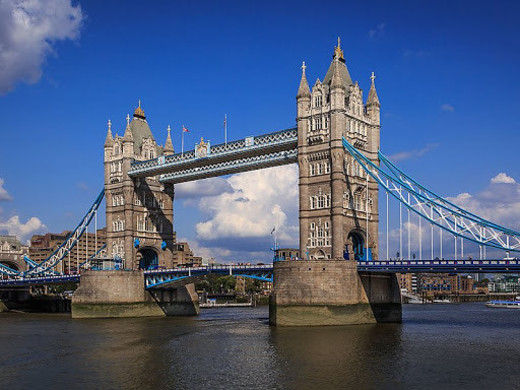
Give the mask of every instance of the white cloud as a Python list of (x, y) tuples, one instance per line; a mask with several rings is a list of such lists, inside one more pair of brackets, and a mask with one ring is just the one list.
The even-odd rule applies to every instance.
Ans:
[(77, 185), (78, 190), (80, 190), (82, 192), (88, 192), (89, 190), (89, 189), (88, 185), (84, 182), (79, 182)]
[(1, 0), (0, 5), (0, 94), (6, 93), (13, 89), (18, 81), (23, 81), (29, 83), (35, 83), (40, 79), (42, 72), (42, 65), (48, 55), (54, 53), (53, 46), (56, 41), (78, 38), (83, 16), (80, 5), (73, 6), (70, 0)]
[(504, 173), (500, 173), (491, 179), (490, 183), (493, 184), (503, 183), (506, 184), (512, 184), (517, 182), (511, 177)]
[(386, 24), (383, 22), (379, 24), (374, 28), (369, 30), (369, 37), (372, 38), (378, 38), (383, 37), (385, 33), (385, 30)]
[(190, 198), (213, 196), (219, 195), (225, 192), (228, 192), (232, 190), (230, 185), (227, 180), (221, 177), (207, 179), (189, 182), (179, 184), (175, 186), (175, 199), (181, 198), (185, 199)]
[(27, 222), (23, 223), (20, 220), (19, 216), (13, 216), (6, 221), (0, 221), (0, 231), (6, 231), (7, 234), (17, 236), (21, 242), (27, 242), (33, 234), (46, 232), (47, 228), (37, 217), (31, 217)]
[(0, 201), (9, 201), (13, 199), (11, 195), (9, 194), (5, 188), (3, 188), (4, 183), (4, 179), (0, 178)]
[(441, 110), (450, 112), (454, 112), (455, 110), (455, 108), (451, 105), (446, 103), (441, 106)]
[(198, 240), (188, 239), (184, 237), (179, 237), (181, 238), (177, 238), (177, 242), (186, 242), (189, 244), (190, 248), (193, 252), (194, 256), (199, 256), (206, 260), (214, 259), (218, 262), (222, 262), (222, 259), (232, 254), (229, 249), (217, 247), (207, 248), (200, 244)]
[(216, 240), (226, 238), (263, 238), (270, 237), (271, 229), (276, 226), (277, 239), (281, 242), (298, 244), (298, 178), (296, 165), (292, 165), (238, 174), (226, 179), (232, 192), (224, 192), (219, 195), (203, 198), (199, 203), (199, 209), (209, 215), (209, 219), (196, 225), (197, 236), (203, 240)]
[(439, 145), (435, 144), (427, 144), (426, 146), (421, 149), (417, 149), (406, 151), (399, 152), (391, 155), (387, 157), (393, 162), (397, 162), (411, 159), (415, 159), (421, 157), (427, 153), (434, 149)]
[(480, 192), (475, 194), (463, 193), (448, 199), (463, 208), (483, 218), (511, 229), (520, 230), (520, 185), (515, 180), (502, 172), (490, 180), (490, 184), (487, 188)]

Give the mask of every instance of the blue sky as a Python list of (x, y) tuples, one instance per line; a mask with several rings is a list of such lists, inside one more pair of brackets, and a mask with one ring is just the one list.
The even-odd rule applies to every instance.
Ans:
[[(107, 120), (111, 118), (114, 132), (123, 133), (126, 114), (133, 112), (139, 98), (157, 142), (164, 143), (168, 123), (172, 126), (175, 149), (180, 149), (180, 130), (182, 123), (191, 130), (185, 141), (190, 147), (203, 136), (215, 143), (223, 141), (222, 119), (227, 112), (230, 140), (295, 126), (295, 97), (301, 73), (301, 61), (306, 60), (309, 83), (325, 76), (339, 34), (352, 78), (358, 80), (367, 97), (370, 73), (374, 70), (382, 114), (381, 146), (383, 153), (394, 156), (403, 169), (441, 195), (453, 197), (470, 192), (475, 199), (489, 189), (491, 179), (501, 172), (514, 180), (505, 192), (516, 194), (520, 168), (516, 162), (520, 133), (517, 117), (520, 104), (520, 30), (517, 19), (520, 3), (512, 1), (427, 1), (316, 2), (156, 2), (152, 5), (136, 1), (72, 2), (68, 0), (49, 0), (46, 5), (27, 9), (34, 23), (14, 36), (13, 12), (20, 9), (20, 1), (1, 3), (0, 8), (0, 121), (0, 230), (28, 237), (34, 232), (71, 230), (103, 186), (102, 156)], [(283, 244), (290, 245), (295, 237), (296, 205), (274, 193), (261, 208), (275, 215), (253, 234), (234, 241), (222, 215), (213, 209), (215, 205), (230, 206), (224, 198), (245, 192), (250, 176), (205, 183), (207, 197), (194, 197), (195, 187), (185, 189), (175, 206), (175, 227), (180, 237), (185, 237), (204, 253), (223, 258), (264, 259), (271, 239), (268, 226), (273, 220), (286, 226), (279, 231)], [(510, 216), (520, 216), (520, 198), (512, 198), (513, 212), (501, 222), (517, 223)], [(201, 233), (208, 222), (224, 233), (210, 237)], [(290, 173), (290, 168), (280, 173), (266, 174), (261, 178), (272, 180)], [(289, 191), (289, 187), (276, 187), (276, 191)]]

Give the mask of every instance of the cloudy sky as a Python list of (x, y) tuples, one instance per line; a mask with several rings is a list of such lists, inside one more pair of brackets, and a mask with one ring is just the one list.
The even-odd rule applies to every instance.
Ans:
[[(152, 7), (140, 1), (0, 0), (0, 222), (0, 230), (27, 240), (32, 234), (73, 228), (102, 188), (102, 156), (107, 120), (111, 118), (114, 132), (124, 133), (125, 118), (141, 100), (155, 138), (163, 144), (168, 123), (172, 126), (175, 149), (180, 149), (180, 129), (183, 124), (191, 130), (185, 141), (189, 148), (203, 136), (215, 143), (223, 142), (222, 116), (228, 115), (229, 140), (295, 126), (295, 96), (299, 82), (301, 61), (306, 60), (309, 82), (325, 76), (338, 34), (341, 38), (350, 74), (368, 94), (370, 72), (374, 71), (382, 109), (381, 147), (398, 165), (429, 188), (494, 221), (520, 230), (520, 166), (515, 162), (520, 141), (520, 127), (516, 118), (520, 102), (520, 30), (517, 20), (520, 4), (512, 1), (412, 1), (332, 2), (318, 6), (313, 2), (184, 2), (156, 1)], [(201, 254), (221, 260), (268, 260), (273, 225), (282, 245), (297, 245), (297, 170), (294, 165), (177, 186), (175, 229)]]

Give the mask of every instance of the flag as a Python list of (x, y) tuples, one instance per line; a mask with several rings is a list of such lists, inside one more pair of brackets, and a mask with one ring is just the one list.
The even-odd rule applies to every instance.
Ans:
[(182, 132), (189, 132), (189, 130), (183, 126), (182, 127)]
[(270, 234), (273, 234), (275, 232), (275, 228), (274, 226)]

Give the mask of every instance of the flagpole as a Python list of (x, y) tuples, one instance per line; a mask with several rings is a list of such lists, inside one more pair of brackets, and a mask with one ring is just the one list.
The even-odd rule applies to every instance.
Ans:
[(181, 157), (183, 157), (184, 140), (184, 124), (182, 127), (181, 134), (182, 132), (181, 141)]
[(224, 124), (225, 136), (225, 143), (227, 146), (227, 114), (225, 114)]

